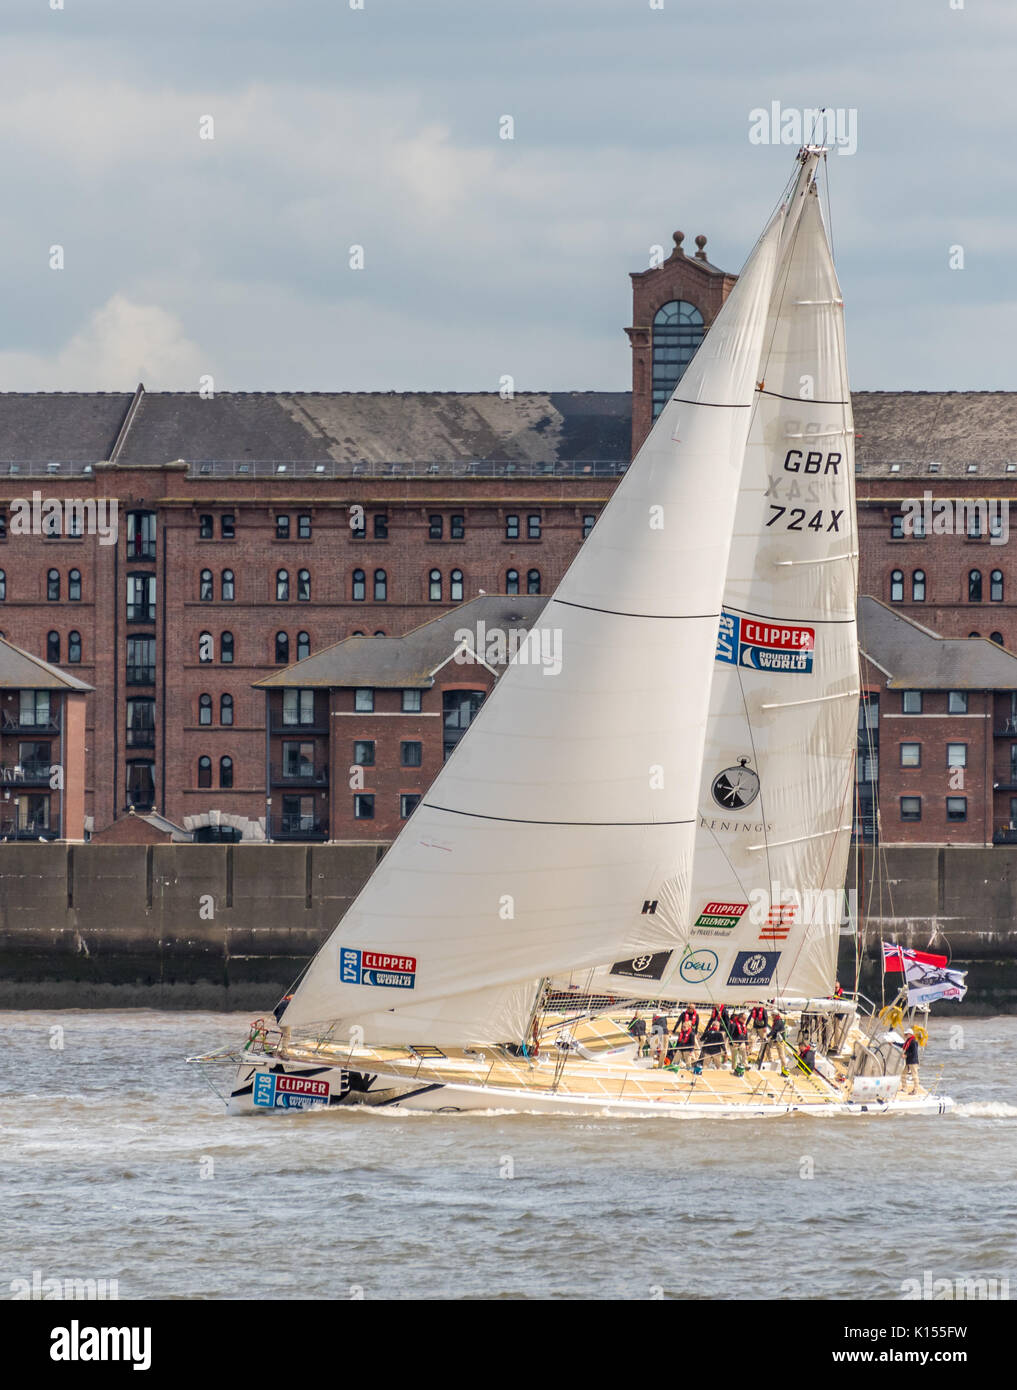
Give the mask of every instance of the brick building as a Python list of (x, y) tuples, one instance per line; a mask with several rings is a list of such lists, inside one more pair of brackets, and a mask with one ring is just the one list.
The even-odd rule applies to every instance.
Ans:
[[(706, 261), (704, 237), (687, 257), (676, 232), (674, 252), (656, 268), (632, 274), (632, 393), (518, 393), (510, 400), (493, 393), (231, 393), (205, 399), (195, 393), (0, 394), (0, 634), (87, 683), (86, 825), (101, 832), (130, 810), (158, 813), (206, 838), (266, 835), (267, 766), (265, 680), (351, 636), (401, 637), (482, 593), (536, 598), (553, 589), (736, 279)], [(1017, 650), (1016, 573), (1008, 560), (1010, 503), (1017, 497), (1017, 393), (855, 392), (862, 589), (948, 639), (976, 634)], [(929, 491), (933, 502), (985, 502), (981, 519), (944, 531), (932, 517), (923, 537), (904, 528), (905, 504)], [(324, 824), (322, 786), (310, 787), (311, 811), (286, 812), (286, 825)], [(357, 839), (364, 827), (329, 813), (329, 835)], [(1000, 826), (1012, 819), (1001, 790), (985, 815)], [(883, 834), (894, 840), (904, 833), (888, 803), (882, 814)]]
[(84, 839), (86, 744), (86, 698), (91, 688), (82, 681), (4, 640), (0, 640), (0, 840)]

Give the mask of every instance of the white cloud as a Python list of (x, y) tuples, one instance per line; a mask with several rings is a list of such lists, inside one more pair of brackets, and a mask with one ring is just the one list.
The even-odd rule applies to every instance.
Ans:
[(160, 306), (136, 303), (117, 293), (92, 315), (89, 321), (52, 355), (16, 351), (0, 352), (0, 388), (8, 391), (59, 390), (130, 390), (141, 380), (154, 389), (197, 389), (200, 375), (209, 367), (198, 346), (187, 337), (179, 320)]

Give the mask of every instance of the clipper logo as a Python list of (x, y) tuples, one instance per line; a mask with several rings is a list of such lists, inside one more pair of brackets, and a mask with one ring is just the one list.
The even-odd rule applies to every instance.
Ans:
[(687, 950), (681, 961), (679, 968), (679, 974), (684, 983), (697, 984), (710, 978), (716, 971), (718, 964), (718, 956), (714, 951), (704, 948), (693, 950)]
[(781, 952), (739, 951), (727, 982), (728, 986), (757, 986), (771, 983), (780, 957)]
[(723, 611), (721, 615), (716, 654), (717, 661), (769, 672), (808, 673), (812, 671), (816, 632), (811, 627), (763, 623)]
[(748, 903), (706, 902), (695, 923), (698, 934), (706, 935), (723, 934), (735, 927), (748, 909)]
[(339, 983), (394, 988), (415, 988), (416, 958), (341, 947), (339, 965)]
[(269, 1108), (289, 1108), (302, 1109), (328, 1103), (330, 1092), (330, 1082), (314, 1077), (276, 1073), (259, 1072), (255, 1077), (252, 1098), (254, 1106)]

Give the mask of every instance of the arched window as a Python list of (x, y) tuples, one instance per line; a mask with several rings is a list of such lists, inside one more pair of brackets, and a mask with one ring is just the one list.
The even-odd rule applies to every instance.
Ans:
[(432, 569), (429, 574), (429, 599), (432, 601), (441, 601), (442, 595), (442, 579), (440, 571), (436, 569)]
[(968, 601), (974, 603), (982, 602), (982, 576), (980, 571), (974, 569), (969, 572), (968, 581)]
[(353, 571), (352, 582), (352, 597), (353, 601), (364, 601), (366, 598), (366, 572), (360, 568)]
[(57, 664), (60, 662), (60, 637), (58, 632), (54, 631), (50, 631), (47, 635), (47, 661)]
[(518, 595), (520, 591), (519, 584), (519, 572), (514, 569), (509, 569), (506, 575), (506, 595)]
[(231, 664), (234, 660), (234, 637), (232, 632), (226, 631), (221, 634), (220, 659), (222, 664)]
[(1003, 637), (1001, 633), (997, 631), (995, 631), (990, 634), (990, 640), (995, 643), (1002, 646), (1003, 644)]
[(969, 632), (969, 639), (975, 639), (980, 638), (980, 633), (976, 632)]
[(311, 595), (311, 580), (310, 571), (306, 569), (302, 569), (298, 572), (297, 587), (297, 601), (310, 601)]
[(60, 574), (58, 570), (54, 569), (50, 569), (47, 574), (47, 601), (59, 601), (60, 597)]
[(235, 583), (234, 572), (230, 569), (222, 570), (221, 579), (221, 597), (223, 601), (234, 601), (235, 597)]
[(232, 726), (234, 722), (234, 697), (230, 694), (223, 694), (220, 699), (220, 724), (224, 726)]
[(210, 788), (211, 786), (212, 765), (210, 757), (206, 755), (199, 758), (198, 763), (198, 768), (197, 785), (199, 789)]
[(541, 590), (541, 578), (539, 570), (531, 569), (527, 575), (527, 594), (540, 594)]
[(383, 637), (387, 634), (382, 630), (376, 630), (373, 635), (377, 637)]
[(914, 602), (924, 602), (926, 595), (926, 578), (924, 570), (914, 570), (912, 577), (912, 598)]
[(350, 635), (355, 636), (364, 636), (365, 634), (363, 630), (356, 630)]
[(454, 602), (461, 602), (464, 596), (463, 577), (463, 572), (459, 569), (455, 569), (451, 571), (450, 580), (450, 599)]
[(80, 602), (82, 594), (81, 577), (80, 569), (71, 569), (68, 576), (68, 601)]
[(702, 314), (694, 305), (685, 301), (671, 301), (660, 308), (654, 316), (652, 331), (652, 383), (653, 417), (655, 419), (674, 392), (675, 387), (704, 336), (704, 323)]
[(890, 583), (890, 598), (891, 602), (902, 602), (904, 597), (904, 580), (903, 571), (899, 570), (895, 570), (891, 572)]
[(214, 658), (213, 641), (211, 634), (208, 632), (202, 632), (199, 637), (198, 650), (198, 656), (199, 662), (204, 664), (212, 662)]
[(288, 664), (289, 660), (289, 638), (287, 633), (283, 631), (278, 631), (275, 636), (275, 660), (276, 664)]
[(288, 571), (284, 569), (277, 570), (276, 581), (276, 601), (288, 601), (289, 597), (289, 576)]
[(212, 721), (212, 699), (209, 694), (204, 693), (199, 696), (199, 725), (211, 725)]
[(387, 600), (387, 577), (385, 569), (376, 569), (374, 572), (374, 584), (373, 593), (375, 601), (383, 601)]
[(204, 602), (208, 602), (214, 600), (213, 575), (211, 569), (202, 569), (200, 576), (199, 599)]
[(309, 634), (304, 631), (300, 631), (297, 637), (297, 659), (300, 660), (306, 659), (310, 654), (310, 641)]
[(230, 789), (233, 785), (233, 761), (231, 757), (223, 755), (220, 759), (219, 771), (220, 779), (220, 787), (224, 789)]
[(6, 601), (6, 576), (5, 571), (0, 570), (0, 601)]
[(72, 630), (68, 636), (68, 664), (80, 664), (82, 657), (82, 642), (80, 633), (76, 630)]
[(990, 576), (990, 601), (997, 602), (1002, 602), (1004, 595), (1004, 585), (1003, 574), (1001, 570), (993, 570)]

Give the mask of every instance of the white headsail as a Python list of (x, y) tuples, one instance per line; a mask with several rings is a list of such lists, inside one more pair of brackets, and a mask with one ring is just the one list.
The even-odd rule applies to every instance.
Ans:
[(563, 662), (557, 675), (536, 664), (513, 662), (354, 904), (308, 968), (282, 1020), (289, 1028), (361, 1026), (369, 1040), (453, 1045), (523, 1038), (540, 977), (616, 957), (623, 944), (637, 939), (645, 903), (667, 901), (672, 931), (685, 930), (698, 809), (697, 798), (720, 608), (752, 401), (783, 221), (774, 217), (667, 406), (542, 614), (538, 627), (560, 630)]
[(767, 329), (729, 561), (699, 800), (699, 818), (689, 916), (677, 950), (670, 927), (637, 943), (638, 955), (584, 979), (573, 973), (572, 985), (614, 993), (731, 1002), (788, 994), (827, 994), (833, 985), (852, 814), (858, 690), (856, 627), (857, 559), (853, 473), (853, 432), (844, 343), (842, 301), (814, 183), (815, 152), (803, 152), (802, 167), (791, 197)]

